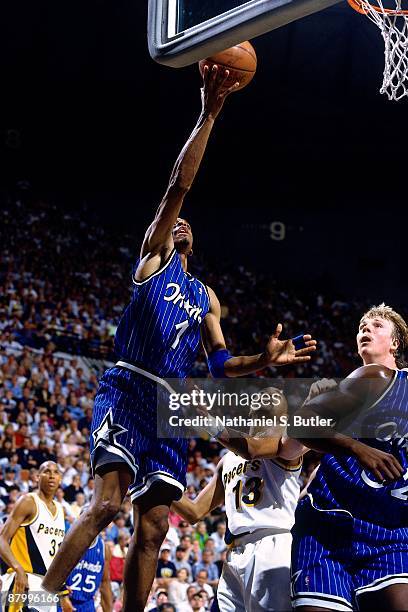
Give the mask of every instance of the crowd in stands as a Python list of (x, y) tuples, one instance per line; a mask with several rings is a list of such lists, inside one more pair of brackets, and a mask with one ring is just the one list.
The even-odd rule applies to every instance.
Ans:
[[(130, 272), (135, 255), (130, 238), (113, 234), (101, 226), (87, 223), (79, 213), (63, 213), (53, 204), (10, 198), (3, 213), (2, 254), (0, 265), (0, 520), (7, 517), (20, 495), (36, 488), (39, 466), (46, 460), (56, 461), (62, 474), (62, 482), (56, 496), (65, 508), (67, 527), (78, 517), (81, 509), (93, 497), (94, 481), (89, 468), (89, 441), (93, 403), (98, 384), (98, 373), (81, 368), (80, 355), (114, 359), (113, 338), (119, 316), (130, 295)], [(271, 331), (271, 321), (285, 323), (285, 336), (292, 336), (305, 329), (319, 339), (319, 351), (311, 365), (281, 370), (283, 376), (341, 376), (357, 365), (354, 344), (355, 319), (369, 304), (339, 302), (317, 293), (299, 297), (287, 290), (279, 289), (266, 274), (249, 272), (244, 266), (233, 268), (225, 264), (210, 272), (201, 261), (196, 264), (197, 275), (217, 290), (222, 306), (222, 325), (231, 353), (257, 353)], [(193, 527), (171, 514), (169, 531), (161, 549), (156, 578), (147, 609), (168, 612), (202, 611), (210, 608), (226, 552), (224, 541), (225, 516), (222, 507)], [(119, 514), (103, 534), (112, 549), (111, 577), (115, 598), (115, 610), (120, 611), (124, 561), (132, 529), (132, 510), (130, 501), (126, 499)], [(193, 498), (209, 481), (224, 450), (214, 440), (190, 439), (188, 455), (187, 493)], [(200, 356), (193, 371), (196, 376), (206, 376), (205, 360)], [(305, 481), (319, 458), (311, 456), (302, 476)]]

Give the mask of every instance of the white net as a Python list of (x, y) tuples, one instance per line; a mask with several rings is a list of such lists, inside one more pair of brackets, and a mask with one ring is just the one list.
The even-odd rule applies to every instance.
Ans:
[(360, 12), (364, 12), (379, 28), (385, 45), (385, 63), (383, 77), (383, 82), (379, 93), (385, 93), (390, 100), (399, 100), (408, 94), (408, 15), (401, 9), (401, 0), (395, 0), (395, 9), (388, 11), (383, 5), (381, 0), (376, 0), (378, 6), (372, 6), (370, 3), (363, 0), (359, 0)]

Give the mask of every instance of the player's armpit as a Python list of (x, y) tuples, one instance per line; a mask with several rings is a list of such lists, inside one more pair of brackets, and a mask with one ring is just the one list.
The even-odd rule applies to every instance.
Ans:
[(174, 246), (172, 235), (173, 228), (179, 215), (186, 191), (177, 185), (169, 187), (159, 206), (153, 221), (146, 231), (142, 245), (140, 256), (142, 259), (147, 255), (153, 256), (161, 253), (163, 249), (167, 250), (171, 250)]

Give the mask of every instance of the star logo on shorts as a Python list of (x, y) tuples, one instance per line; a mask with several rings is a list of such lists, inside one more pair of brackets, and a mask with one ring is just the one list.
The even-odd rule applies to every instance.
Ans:
[(105, 441), (112, 445), (117, 444), (116, 437), (121, 434), (127, 432), (128, 430), (122, 426), (118, 424), (113, 423), (112, 414), (111, 409), (106, 415), (99, 427), (92, 433), (93, 438), (95, 447), (102, 441)]

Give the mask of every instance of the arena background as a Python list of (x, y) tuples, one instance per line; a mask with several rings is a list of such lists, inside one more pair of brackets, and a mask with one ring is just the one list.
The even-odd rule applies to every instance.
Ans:
[[(71, 455), (80, 463), (66, 466), (65, 488), (79, 472), (83, 488), (88, 486), (86, 437), (77, 436), (72, 420), (84, 419), (105, 361), (113, 360), (112, 339), (119, 312), (128, 298), (130, 271), (142, 237), (165, 188), (173, 162), (200, 112), (199, 77), (196, 66), (176, 70), (156, 65), (148, 56), (146, 37), (147, 3), (93, 2), (86, 5), (23, 1), (2, 6), (1, 18), (8, 25), (1, 42), (2, 100), (0, 179), (2, 209), (1, 316), (1, 512), (5, 518), (20, 491), (27, 489), (6, 479), (10, 463), (16, 478), (27, 469), (29, 486), (35, 486), (35, 470), (46, 455), (38, 434), (40, 414), (47, 412), (47, 453)], [(218, 292), (223, 306), (223, 327), (232, 351), (256, 351), (279, 320), (285, 324), (285, 336), (308, 330), (320, 340), (321, 350), (310, 368), (298, 368), (296, 374), (311, 376), (341, 376), (358, 363), (354, 348), (355, 326), (364, 307), (384, 301), (405, 313), (406, 175), (406, 101), (391, 103), (379, 94), (383, 63), (382, 42), (376, 28), (342, 4), (254, 40), (259, 62), (256, 78), (248, 88), (228, 99), (213, 134), (200, 172), (183, 210), (195, 231), (195, 268)], [(218, 446), (191, 443), (192, 496), (210, 475), (219, 452)], [(112, 545), (119, 546), (119, 530), (131, 530), (128, 504), (113, 528)], [(29, 435), (31, 462), (21, 448)], [(195, 374), (206, 375), (203, 359), (197, 363)], [(75, 486), (65, 496), (78, 505)]]

